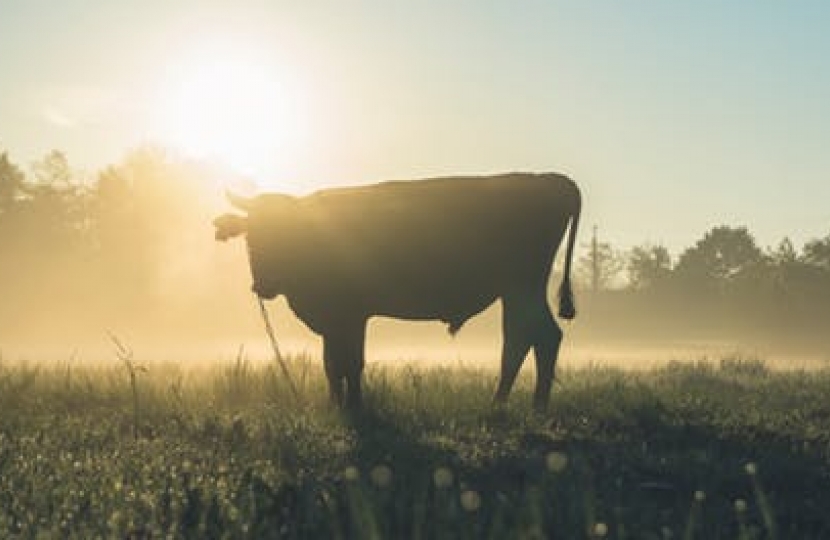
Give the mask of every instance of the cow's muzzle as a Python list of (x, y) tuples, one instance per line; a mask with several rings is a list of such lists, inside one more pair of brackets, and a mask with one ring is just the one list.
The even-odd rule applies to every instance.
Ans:
[(267, 300), (273, 300), (279, 294), (275, 291), (269, 290), (254, 283), (251, 288), (252, 292), (262, 299)]

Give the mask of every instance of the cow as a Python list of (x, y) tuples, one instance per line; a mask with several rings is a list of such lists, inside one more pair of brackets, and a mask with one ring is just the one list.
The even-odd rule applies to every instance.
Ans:
[(323, 339), (324, 366), (332, 402), (351, 409), (360, 409), (366, 321), (372, 316), (443, 321), (453, 335), (469, 319), (501, 299), (503, 342), (500, 377), (494, 398), (496, 405), (505, 403), (524, 359), (532, 347), (536, 361), (536, 383), (532, 406), (539, 412), (547, 409), (562, 333), (547, 302), (547, 285), (554, 257), (570, 223), (559, 301), (558, 315), (565, 320), (575, 317), (570, 271), (581, 208), (581, 193), (572, 179), (560, 174), (509, 173), (500, 175), (433, 178), (424, 180), (383, 182), (375, 185), (326, 189), (301, 197), (274, 193), (245, 198), (228, 193), (229, 201), (244, 214), (228, 213), (214, 219), (215, 238), (221, 242), (240, 235), (246, 237), (254, 293), (264, 300), (283, 295), (296, 316)]

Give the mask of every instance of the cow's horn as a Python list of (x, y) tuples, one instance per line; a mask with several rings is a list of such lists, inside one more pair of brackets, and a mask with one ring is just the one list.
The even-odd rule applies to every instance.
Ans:
[(235, 194), (230, 191), (226, 191), (226, 197), (231, 204), (237, 208), (246, 212), (250, 212), (254, 205), (254, 200), (250, 198), (243, 197)]

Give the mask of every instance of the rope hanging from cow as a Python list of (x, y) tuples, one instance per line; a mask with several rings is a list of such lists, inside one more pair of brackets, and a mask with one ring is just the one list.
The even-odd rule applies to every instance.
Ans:
[(257, 298), (267, 334), (269, 338), (275, 357), (290, 388), (294, 397), (298, 404), (301, 402), (301, 398), (292, 378), (285, 362), (281, 354), (269, 316), (266, 307), (262, 298), (257, 295)]

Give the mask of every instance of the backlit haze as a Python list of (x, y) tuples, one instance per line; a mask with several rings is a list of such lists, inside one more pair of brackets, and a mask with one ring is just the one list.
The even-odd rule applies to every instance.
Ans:
[[(827, 2), (503, 1), (308, 1), (298, 1), (4, 0), (0, 2), (0, 150), (24, 168), (54, 148), (64, 152), (73, 167), (90, 178), (134, 149), (149, 144), (175, 149), (180, 154), (225, 168), (231, 186), (246, 191), (310, 192), (323, 187), (443, 175), (552, 170), (572, 176), (582, 187), (585, 200), (580, 243), (588, 242), (592, 224), (617, 248), (660, 242), (676, 254), (715, 225), (747, 226), (761, 247), (774, 246), (787, 235), (797, 247), (830, 231), (830, 6)], [(216, 246), (241, 265), (229, 276), (243, 293), (248, 287), (243, 247)], [(205, 181), (205, 189), (220, 195), (223, 186)], [(254, 308), (248, 327), (260, 331)], [(200, 272), (195, 262), (186, 271)]]

